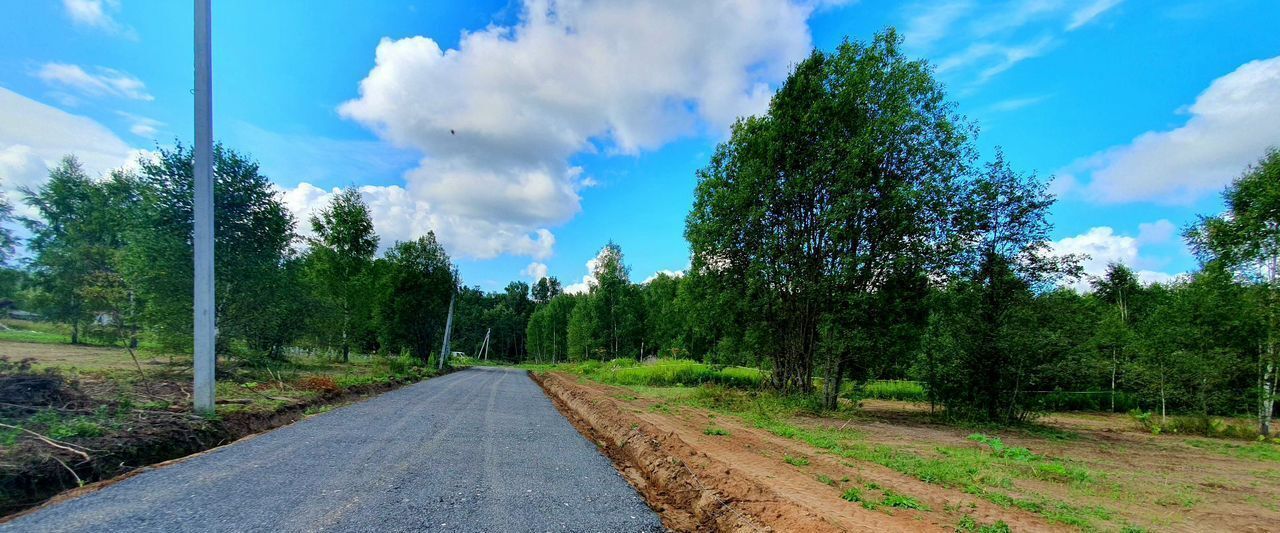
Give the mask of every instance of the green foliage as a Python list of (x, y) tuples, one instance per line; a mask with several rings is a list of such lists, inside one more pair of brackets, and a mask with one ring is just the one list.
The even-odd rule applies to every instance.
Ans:
[(900, 380), (876, 380), (867, 383), (860, 387), (860, 393), (862, 398), (919, 402), (926, 401), (927, 397), (924, 387), (920, 382)]
[(788, 455), (783, 457), (784, 462), (793, 466), (800, 467), (808, 466), (810, 463), (809, 459), (802, 457), (795, 457)]
[(1013, 447), (1008, 447), (997, 437), (992, 437), (981, 434), (972, 434), (967, 437), (968, 440), (989, 446), (993, 455), (1018, 461), (1031, 461), (1040, 458), (1025, 448)]
[(965, 515), (958, 523), (955, 529), (957, 533), (1011, 533), (1011, 529), (1004, 521), (998, 521), (993, 524), (980, 524), (971, 515)]
[[(217, 144), (214, 149), (214, 191), (215, 271), (217, 296), (218, 352), (229, 356), (234, 346), (243, 345), (255, 356), (279, 357), (284, 346), (297, 338), (306, 309), (305, 300), (298, 297), (299, 270), (293, 257), (294, 219), (256, 163), (243, 155)], [(141, 316), (149, 329), (171, 348), (178, 349), (190, 345), (192, 322), (192, 240), (193, 150), (180, 144), (172, 149), (159, 149), (155, 158), (141, 161), (141, 169), (135, 179), (121, 181), (131, 187), (132, 214), (121, 259), (122, 270), (137, 299), (145, 303)]]
[(885, 489), (881, 505), (889, 507), (915, 510), (928, 511), (929, 507), (908, 496), (897, 493), (891, 490)]
[(312, 292), (321, 310), (313, 313), (312, 335), (327, 345), (337, 345), (341, 350), (343, 361), (347, 361), (353, 343), (367, 346), (367, 342), (358, 341), (371, 338), (373, 332), (371, 327), (374, 310), (373, 287), (375, 280), (370, 275), (379, 240), (374, 230), (370, 212), (357, 189), (349, 188), (333, 196), (328, 205), (312, 216), (310, 221), (314, 235), (309, 241), (308, 257), (304, 261), (308, 279), (313, 283)]
[(705, 429), (704, 434), (711, 436), (729, 436), (730, 434), (728, 431), (722, 428), (712, 426)]
[(384, 353), (408, 353), (425, 363), (440, 347), (450, 299), (454, 291), (455, 277), (449, 257), (432, 232), (428, 234), (415, 240), (395, 243), (386, 253), (386, 257), (374, 266), (379, 280), (374, 319), (380, 346)]
[(605, 383), (620, 385), (663, 386), (681, 386), (711, 384), (741, 388), (758, 388), (764, 381), (764, 374), (757, 369), (740, 367), (717, 368), (713, 366), (689, 360), (671, 359), (661, 359), (648, 363), (641, 364), (631, 359), (620, 358), (604, 363), (589, 361), (569, 368), (575, 372)]
[[(833, 408), (846, 367), (871, 367), (870, 331), (893, 321), (874, 311), (881, 302), (875, 298), (881, 279), (924, 279), (923, 273), (939, 265), (955, 220), (948, 211), (969, 159), (968, 128), (954, 113), (926, 63), (906, 58), (896, 32), (888, 30), (867, 43), (846, 41), (830, 53), (816, 51), (797, 65), (772, 100), (766, 115), (741, 119), (733, 127), (730, 140), (718, 146), (708, 165), (699, 171), (694, 205), (687, 219), (686, 234), (692, 249), (692, 275), (715, 280), (704, 285), (738, 304), (723, 302), (710, 310), (733, 309), (742, 328), (740, 340), (772, 358), (772, 384), (781, 389), (809, 392), (816, 362), (825, 371), (826, 405)], [(894, 295), (909, 302), (911, 292)], [(919, 167), (929, 172), (900, 171)]]

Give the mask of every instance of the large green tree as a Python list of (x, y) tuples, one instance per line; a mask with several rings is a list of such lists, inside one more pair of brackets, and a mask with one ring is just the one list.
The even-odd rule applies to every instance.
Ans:
[(71, 325), (71, 343), (79, 343), (84, 328), (102, 316), (109, 320), (120, 320), (116, 313), (121, 299), (106, 300), (100, 297), (105, 287), (118, 287), (124, 284), (117, 269), (118, 256), (124, 248), (124, 237), (131, 206), (135, 199), (133, 183), (127, 175), (115, 171), (107, 180), (97, 181), (89, 178), (76, 158), (68, 156), (50, 170), (49, 179), (37, 190), (24, 190), (26, 202), (37, 211), (39, 218), (23, 220), (32, 235), (26, 246), (33, 258), (30, 265), (35, 286), (39, 289), (34, 303), (44, 317)]
[(728, 141), (718, 146), (708, 166), (699, 171), (694, 205), (685, 230), (691, 245), (693, 274), (724, 277), (723, 287), (750, 302), (749, 326), (772, 357), (773, 386), (787, 390), (810, 390), (816, 360), (824, 371), (825, 404), (833, 407), (847, 366), (863, 366), (871, 351), (870, 336), (859, 332), (860, 325), (873, 321), (874, 299), (887, 280), (908, 271), (932, 271), (944, 258), (952, 232), (951, 205), (972, 155), (965, 122), (957, 116), (926, 63), (906, 58), (898, 34), (888, 29), (868, 43), (846, 41), (830, 53), (815, 51), (798, 65), (773, 98), (766, 115), (738, 120)]
[[(266, 176), (262, 175), (256, 162), (219, 144), (213, 150), (216, 311), (218, 330), (218, 354), (229, 355), (237, 340), (249, 348), (249, 355), (281, 356), (281, 349), (295, 338), (307, 312), (296, 295), (302, 290), (293, 255), (295, 221)], [(193, 151), (180, 143), (172, 149), (160, 148), (153, 159), (143, 159), (137, 179), (137, 203), (131, 207), (132, 217), (122, 262), (126, 278), (145, 305), (144, 318), (151, 330), (173, 348), (189, 346), (192, 328)]]
[(456, 276), (448, 255), (436, 238), (433, 231), (413, 241), (396, 242), (386, 253), (375, 313), (380, 343), (385, 351), (393, 354), (407, 352), (425, 362), (431, 356), (443, 335), (449, 302), (455, 291)]
[(1196, 254), (1205, 262), (1216, 261), (1242, 278), (1262, 288), (1265, 294), (1260, 303), (1266, 326), (1265, 337), (1257, 356), (1258, 421), (1261, 434), (1269, 436), (1276, 395), (1276, 377), (1280, 363), (1280, 150), (1271, 149), (1255, 164), (1251, 166), (1224, 191), (1223, 196), (1227, 211), (1219, 216), (1204, 217), (1187, 231), (1186, 236)]
[(310, 240), (310, 260), (311, 274), (317, 283), (319, 296), (335, 311), (333, 319), (321, 324), (322, 330), (335, 332), (344, 362), (348, 361), (354, 329), (363, 326), (372, 317), (367, 314), (372, 309), (367, 303), (371, 292), (369, 272), (378, 247), (378, 237), (374, 230), (370, 212), (357, 188), (347, 188), (333, 196), (328, 205), (312, 216), (310, 221), (314, 235)]

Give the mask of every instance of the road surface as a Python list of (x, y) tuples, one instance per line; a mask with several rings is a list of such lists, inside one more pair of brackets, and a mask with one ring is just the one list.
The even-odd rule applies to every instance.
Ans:
[(565, 420), (523, 370), (476, 368), (439, 377), (326, 413), (164, 468), (149, 471), (84, 496), (47, 508), (0, 526), (0, 531), (105, 531), (115, 532), (234, 531), (663, 531), (658, 517), (603, 456)]

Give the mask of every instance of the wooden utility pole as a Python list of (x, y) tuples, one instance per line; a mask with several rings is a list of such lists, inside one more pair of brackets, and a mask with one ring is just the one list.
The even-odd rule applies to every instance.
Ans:
[(212, 413), (215, 407), (215, 337), (216, 333), (214, 267), (214, 227), (212, 161), (211, 13), (210, 0), (195, 0), (195, 66), (194, 105), (195, 114), (193, 226), (194, 292), (194, 350), (194, 411), (201, 413)]

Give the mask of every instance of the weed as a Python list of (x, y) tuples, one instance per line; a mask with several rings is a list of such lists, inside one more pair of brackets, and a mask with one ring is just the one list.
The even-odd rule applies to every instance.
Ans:
[(993, 524), (986, 525), (978, 523), (971, 515), (965, 515), (959, 522), (954, 530), (960, 533), (1011, 533), (1010, 527), (1004, 521), (998, 521)]
[(896, 508), (928, 511), (929, 508), (915, 499), (886, 489), (881, 504), (885, 506)]
[(859, 502), (863, 501), (860, 489), (854, 488), (850, 488), (845, 490), (841, 496), (841, 498), (847, 501), (852, 502)]
[(793, 466), (802, 467), (807, 466), (811, 463), (807, 458), (801, 457), (795, 457), (788, 455), (784, 457), (784, 462)]
[(818, 481), (829, 486), (836, 486), (837, 482), (830, 477), (823, 474), (819, 474), (815, 477)]
[(712, 436), (727, 436), (731, 434), (728, 431), (724, 429), (716, 427), (709, 427), (704, 430), (704, 434)]

